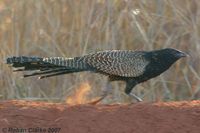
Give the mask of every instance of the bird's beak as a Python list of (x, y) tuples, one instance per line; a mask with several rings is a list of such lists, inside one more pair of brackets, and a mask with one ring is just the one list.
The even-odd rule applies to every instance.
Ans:
[(189, 57), (189, 54), (185, 53), (181, 51), (179, 51), (178, 56), (181, 57)]

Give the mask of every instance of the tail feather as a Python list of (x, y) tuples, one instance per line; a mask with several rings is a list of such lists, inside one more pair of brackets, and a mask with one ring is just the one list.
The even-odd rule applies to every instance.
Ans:
[(62, 71), (50, 74), (40, 76), (39, 79), (41, 79), (49, 77), (61, 75), (70, 73), (79, 72), (82, 70), (65, 70), (63, 71)]
[(42, 70), (51, 68), (55, 68), (55, 65), (53, 65), (49, 63), (43, 62), (43, 58), (39, 57), (34, 57), (36, 56), (31, 57), (21, 56), (17, 57), (13, 56), (15, 57), (10, 57), (6, 59), (6, 63), (9, 64), (13, 65), (11, 66), (18, 69), (15, 70), (18, 71), (22, 71), (29, 70), (27, 71), (36, 70)]
[(59, 75), (70, 73), (83, 71), (87, 71), (87, 66), (84, 61), (84, 60), (79, 57), (71, 58), (53, 57), (48, 58), (36, 57), (35, 56), (29, 57), (24, 56), (20, 56), (18, 57), (10, 57), (6, 59), (6, 63), (11, 65), (14, 69), (15, 72), (22, 71), (34, 71), (33, 73), (29, 74), (25, 74), (24, 77), (27, 77), (41, 75), (39, 78), (41, 79), (42, 78), (50, 77), (54, 76)]
[(66, 69), (62, 69), (58, 68), (60, 69), (55, 69), (43, 71), (36, 72), (29, 74), (24, 75), (24, 77), (28, 77), (32, 76), (41, 75), (52, 73), (59, 72), (64, 70)]

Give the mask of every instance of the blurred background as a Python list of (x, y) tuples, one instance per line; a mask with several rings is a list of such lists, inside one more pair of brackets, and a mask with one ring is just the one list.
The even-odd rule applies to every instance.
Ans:
[[(160, 76), (149, 81), (138, 85), (134, 88), (133, 92), (147, 101), (170, 101), (198, 99), (200, 96), (200, 7), (200, 1), (196, 0), (107, 0), (19, 0), (1, 0), (0, 3), (0, 94), (0, 100), (11, 99), (23, 99), (60, 102), (73, 101), (72, 96), (85, 87), (87, 92), (86, 99), (92, 99), (101, 95), (103, 87), (105, 88), (107, 78), (102, 75), (86, 72), (66, 75), (39, 80), (35, 77), (21, 79), (22, 73), (13, 73), (11, 68), (4, 64), (5, 57), (16, 55), (37, 56), (49, 57), (52, 56), (59, 56), (72, 57), (102, 50), (120, 49), (123, 50), (150, 50), (171, 47), (184, 51), (190, 55), (190, 57), (182, 59), (177, 62), (166, 72)], [(124, 94), (125, 83), (121, 82), (112, 82), (113, 90), (111, 95), (102, 101), (104, 103), (126, 103), (132, 100)]]

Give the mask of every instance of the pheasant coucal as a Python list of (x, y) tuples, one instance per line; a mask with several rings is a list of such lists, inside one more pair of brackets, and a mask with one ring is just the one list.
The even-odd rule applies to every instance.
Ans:
[[(33, 73), (24, 75), (24, 77), (35, 76), (40, 74), (39, 79), (45, 78), (58, 75), (73, 73), (75, 72), (90, 71), (103, 74), (108, 76), (109, 81), (116, 81), (121, 80), (126, 82), (125, 93), (133, 97), (138, 101), (142, 101), (142, 99), (137, 96), (133, 93), (131, 93), (132, 89), (138, 84), (148, 80), (155, 77), (159, 75), (165, 71), (174, 63), (179, 59), (187, 56), (187, 54), (178, 50), (171, 48), (167, 48), (165, 49), (149, 51), (140, 51), (120, 50), (100, 51), (100, 52), (88, 54), (80, 57), (69, 58), (61, 57), (35, 57), (33, 56), (29, 57), (25, 56), (13, 57), (8, 57), (5, 62), (12, 65), (12, 67), (17, 68), (13, 71), (33, 71)], [(102, 96), (102, 100), (107, 94), (106, 93)]]

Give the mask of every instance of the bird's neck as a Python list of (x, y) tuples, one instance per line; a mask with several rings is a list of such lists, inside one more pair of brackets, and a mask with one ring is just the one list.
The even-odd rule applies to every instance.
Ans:
[(146, 67), (146, 69), (144, 73), (144, 77), (145, 75), (147, 78), (148, 79), (155, 77), (159, 75), (168, 69), (176, 60), (177, 59), (174, 59), (169, 56), (162, 55), (156, 54), (149, 54), (147, 57), (149, 61), (149, 63)]

